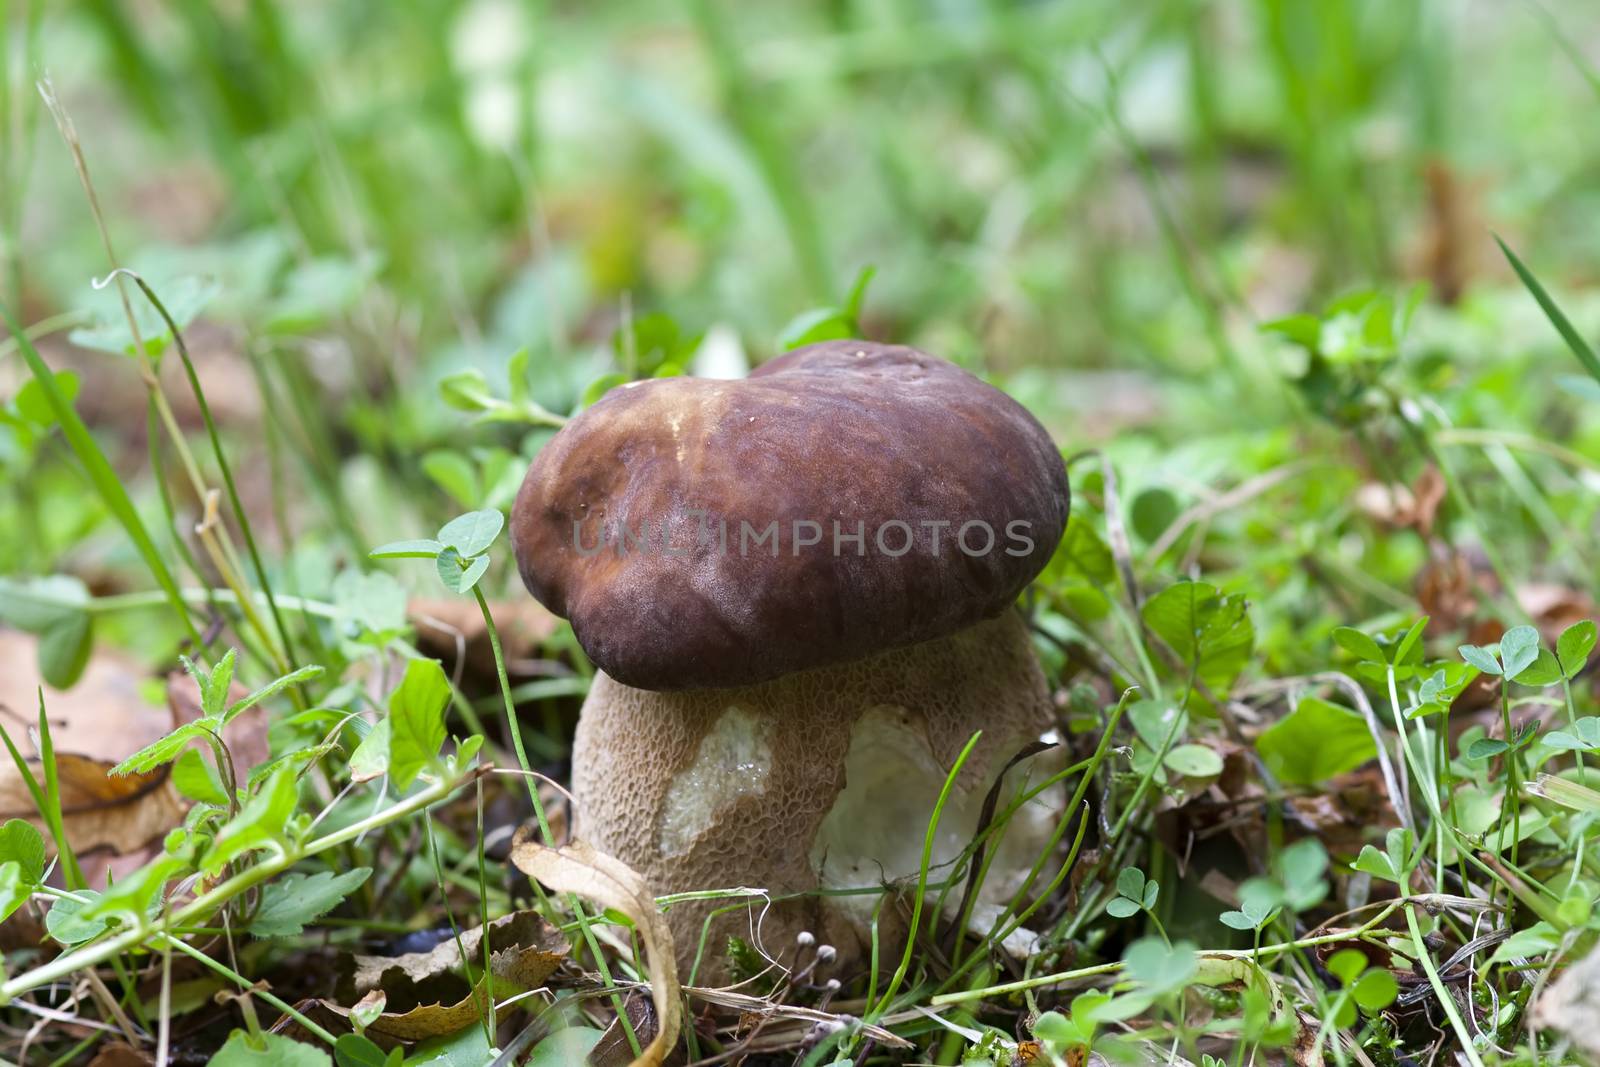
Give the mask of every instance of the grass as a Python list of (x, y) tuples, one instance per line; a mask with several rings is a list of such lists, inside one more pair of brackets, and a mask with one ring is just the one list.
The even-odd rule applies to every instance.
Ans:
[[(391, 1021), (324, 1013), (307, 1001), (358, 1002), (331, 977), (350, 960), (533, 909), (570, 942), (566, 961), (533, 987), (507, 986), (492, 952), (444, 977), (468, 1007), (404, 1048), (405, 1063), (487, 1061), (486, 1047), (585, 1048), (610, 1027), (624, 1061), (646, 1049), (668, 1004), (692, 1063), (1009, 1065), (1016, 1062), (1274, 1063), (1298, 1045), (1339, 1064), (1585, 1062), (1593, 1036), (1535, 1012), (1600, 939), (1593, 631), (1600, 433), (1591, 146), (1571, 131), (1593, 109), (1596, 14), (1579, 5), (1512, 5), (1469, 19), (1427, 0), (917, 5), (518, 5), (496, 0), (223, 7), (173, 0), (131, 18), (114, 3), (0, 5), (0, 624), (32, 635), (38, 658), (0, 671), (53, 682), (4, 726), (26, 822), (0, 825), (0, 911), (8, 915), (0, 1057), (85, 1064), (116, 1038), (158, 1055), (383, 1062)], [(504, 542), (440, 537), (421, 565), (368, 559), (374, 545), (506, 510), (526, 463), (570, 415), (625, 379), (753, 366), (802, 337), (843, 330), (923, 347), (984, 375), (1035, 411), (1069, 459), (1073, 525), (1024, 603), (1057, 710), (1055, 771), (1032, 749), (995, 782), (978, 829), (953, 860), (936, 851), (966, 747), (923, 825), (916, 877), (865, 890), (870, 960), (828, 984), (810, 944), (776, 966), (703, 930), (681, 988), (652, 972), (649, 912), (626, 893), (549, 892), (520, 874), (509, 837), (523, 822), (560, 841), (572, 729), (594, 671), (564, 623), (522, 635), (495, 620), (527, 602)], [(87, 662), (120, 653), (131, 683), (196, 663), (204, 748), (147, 772), (191, 803), (187, 821), (116, 878), (70, 840), (84, 812), (58, 713)], [(1027, 800), (1055, 797), (1047, 841), (992, 917), (976, 905)], [(346, 899), (304, 898), (301, 934), (250, 932), (287, 877), (374, 870)], [(266, 725), (273, 762), (234, 778), (233, 673), (247, 690), (297, 678), (243, 714)], [(738, 879), (664, 893), (656, 906), (757, 914), (783, 897)], [(441, 596), (462, 601), (460, 649), (418, 621)], [(726, 964), (750, 979), (733, 992), (696, 984)], [(446, 664), (416, 691), (399, 682), (417, 660)]]

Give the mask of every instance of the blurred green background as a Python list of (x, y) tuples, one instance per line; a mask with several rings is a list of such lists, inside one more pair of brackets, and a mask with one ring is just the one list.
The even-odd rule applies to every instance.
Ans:
[[(1591, 281), (1600, 143), (1585, 133), (1600, 98), (1600, 8), (1583, 0), (1190, 0), (1168, 3), (839, 0), (829, 3), (540, 4), (506, 0), (6, 2), (5, 120), (0, 148), (0, 291), (55, 366), (80, 370), (79, 408), (154, 513), (161, 465), (132, 361), (86, 349), (117, 346), (117, 298), (90, 285), (111, 266), (67, 148), (33, 83), (45, 75), (76, 128), (119, 263), (137, 267), (178, 313), (274, 556), (310, 592), (377, 541), (426, 532), (455, 510), (507, 500), (544, 431), (514, 420), (473, 424), (458, 408), (492, 413), (514, 371), (543, 407), (566, 413), (621, 377), (670, 372), (737, 373), (800, 338), (845, 328), (852, 288), (872, 268), (858, 327), (870, 337), (916, 344), (987, 374), (1036, 410), (1068, 453), (1105, 444), (1119, 462), (1141, 561), (1162, 572), (1199, 568), (1260, 597), (1280, 634), (1404, 610), (1433, 540), (1487, 542), (1503, 571), (1592, 587), (1583, 556), (1600, 438), (1592, 404), (1558, 384), (1579, 369), (1494, 247), (1493, 231), (1519, 250), (1582, 327), (1600, 322)], [(0, 430), (0, 573), (76, 572), (114, 591), (132, 554), (77, 481), (65, 450), (16, 421)], [(1436, 534), (1386, 541), (1356, 500), (1363, 485), (1407, 486), (1456, 448), (1459, 485)], [(1160, 538), (1175, 516), (1251, 479), (1306, 458), (1322, 466), (1205, 517), (1205, 544)], [(1405, 402), (1500, 443), (1422, 440), (1397, 415)], [(186, 425), (199, 429), (174, 359), (161, 369)], [(6, 345), (0, 397), (13, 398), (26, 375)], [(1309, 312), (1313, 338), (1262, 324)], [(1521, 444), (1559, 438), (1566, 459)]]

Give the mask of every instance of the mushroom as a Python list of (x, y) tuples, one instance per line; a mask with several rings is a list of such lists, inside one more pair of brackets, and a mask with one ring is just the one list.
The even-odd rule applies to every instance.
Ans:
[[(663, 378), (618, 387), (571, 421), (535, 458), (512, 509), (511, 536), (525, 586), (550, 610), (571, 620), (578, 641), (600, 670), (582, 709), (572, 758), (577, 834), (640, 872), (656, 894), (748, 886), (766, 892), (747, 912), (713, 915), (727, 900), (692, 900), (668, 913), (684, 962), (694, 959), (706, 918), (712, 917), (701, 975), (716, 974), (730, 933), (781, 961), (804, 931), (836, 949), (836, 966), (858, 962), (869, 942), (874, 896), (817, 892), (881, 886), (918, 873), (927, 823), (946, 779), (972, 735), (981, 731), (940, 817), (932, 863), (949, 864), (972, 839), (985, 795), (1008, 761), (1052, 726), (1051, 699), (1015, 599), (1048, 561), (1065, 528), (1069, 503), (1065, 465), (1046, 432), (1020, 404), (952, 364), (912, 348), (849, 340), (810, 345), (765, 364), (742, 381)], [(1054, 813), (1037, 800), (1013, 819), (985, 886), (1000, 900), (1015, 892), (1054, 824)], [(886, 908), (879, 935), (894, 926)]]

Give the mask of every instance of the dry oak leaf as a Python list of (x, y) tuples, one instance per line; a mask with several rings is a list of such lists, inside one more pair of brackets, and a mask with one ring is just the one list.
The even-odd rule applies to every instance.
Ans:
[[(490, 972), (494, 977), (492, 993), (495, 1000), (540, 986), (567, 956), (568, 946), (562, 933), (533, 911), (519, 911), (490, 922)], [(477, 964), (481, 959), (482, 925), (463, 932), (459, 944), (455, 938), (447, 939), (431, 950), (391, 957), (355, 956), (355, 986), (360, 993), (382, 990), (389, 1004), (413, 1002), (428, 994), (424, 991), (441, 978), (447, 982), (462, 968), (463, 956)], [(414, 1041), (455, 1032), (481, 1019), (491, 991), (487, 979), (482, 978), (465, 995), (450, 1003), (417, 1004), (407, 1010), (381, 1013), (368, 1029), (391, 1039)], [(333, 1010), (348, 1017), (350, 1010), (325, 1002)]]
[(652, 999), (659, 1028), (654, 1038), (631, 1067), (659, 1067), (677, 1043), (681, 1025), (682, 1004), (673, 939), (665, 918), (641, 877), (625, 864), (582, 841), (573, 841), (557, 850), (535, 840), (530, 826), (523, 826), (514, 837), (511, 858), (516, 867), (554, 891), (576, 894), (626, 915), (633, 922), (643, 943), (651, 974)]
[[(173, 727), (169, 711), (145, 702), (140, 691), (144, 675), (137, 665), (113, 652), (95, 653), (80, 680), (67, 692), (43, 686), (43, 699), (58, 771), (65, 830), (75, 852), (83, 855), (104, 847), (123, 855), (137, 850), (181, 823), (186, 805), (170, 786), (165, 766), (145, 773), (111, 778), (107, 772), (121, 759), (167, 733)], [(0, 631), (0, 709), (13, 742), (25, 754), (29, 748), (26, 738), (36, 727), (41, 685), (36, 671), (36, 638), (14, 631)], [(0, 753), (0, 819), (23, 818), (43, 828), (31, 795), (12, 760)], [(37, 781), (43, 778), (42, 764), (31, 758), (27, 761)]]

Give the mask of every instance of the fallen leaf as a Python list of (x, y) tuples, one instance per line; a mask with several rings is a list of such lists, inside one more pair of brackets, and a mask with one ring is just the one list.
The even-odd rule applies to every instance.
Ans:
[[(66, 834), (80, 859), (100, 848), (124, 855), (136, 852), (180, 823), (187, 806), (171, 787), (165, 766), (143, 774), (112, 777), (106, 772), (124, 757), (165, 735), (173, 726), (171, 712), (147, 701), (142, 694), (145, 673), (132, 661), (114, 651), (102, 650), (93, 654), (81, 679), (68, 691), (43, 686), (44, 705), (57, 764)], [(36, 664), (36, 638), (16, 631), (0, 631), (0, 713), (13, 743), (25, 757), (32, 757), (41, 687)], [(0, 752), (0, 819), (23, 818), (44, 829), (27, 786), (11, 759)], [(28, 758), (36, 780), (42, 781), (42, 763)]]
[[(181, 823), (186, 807), (170, 784), (166, 767), (141, 774), (110, 776), (111, 762), (58, 751), (56, 760), (65, 832), (75, 852), (84, 853), (107, 847), (121, 854), (141, 848)], [(44, 830), (31, 795), (8, 757), (0, 767), (0, 819), (23, 818)], [(37, 781), (43, 779), (43, 767), (38, 760), (27, 761)]]
[[(469, 988), (457, 972), (462, 969), (462, 951), (474, 964), (481, 963), (482, 925), (463, 932), (459, 944), (452, 936), (429, 951), (390, 957), (355, 956), (355, 990), (368, 996), (381, 989), (387, 1006), (410, 1004), (408, 1009), (381, 1012), (368, 1026), (369, 1031), (397, 1040), (414, 1041), (455, 1032), (481, 1019), (490, 990), (487, 978)], [(495, 1001), (541, 985), (566, 957), (568, 949), (563, 935), (534, 911), (520, 911), (490, 922), (490, 967)], [(347, 1017), (355, 1010), (324, 1002), (329, 1008)], [(439, 999), (432, 1003), (420, 1002), (431, 996)]]
[(652, 998), (660, 1031), (634, 1062), (632, 1067), (658, 1067), (678, 1042), (682, 1009), (674, 946), (670, 928), (640, 876), (626, 865), (579, 840), (556, 849), (534, 840), (531, 827), (524, 825), (515, 836), (511, 856), (513, 865), (555, 892), (573, 893), (620, 912), (633, 922), (643, 943), (651, 974)]
[[(55, 750), (116, 762), (168, 733), (173, 727), (171, 712), (145, 699), (143, 691), (147, 674), (134, 661), (112, 650), (99, 650), (92, 656), (80, 680), (68, 691), (43, 685), (44, 701)], [(4, 715), (4, 726), (22, 751), (28, 751), (22, 740), (26, 732), (36, 726), (41, 682), (37, 667), (37, 638), (17, 631), (0, 630), (0, 714)]]
[(1539, 1028), (1556, 1030), (1571, 1041), (1575, 1049), (1592, 1058), (1600, 1058), (1600, 1029), (1593, 1024), (1600, 1016), (1600, 950), (1595, 950), (1572, 965), (1539, 997), (1533, 1013), (1533, 1021)]
[(153, 1057), (122, 1041), (112, 1041), (101, 1045), (95, 1056), (89, 1063), (88, 1067), (149, 1067), (156, 1062)]

